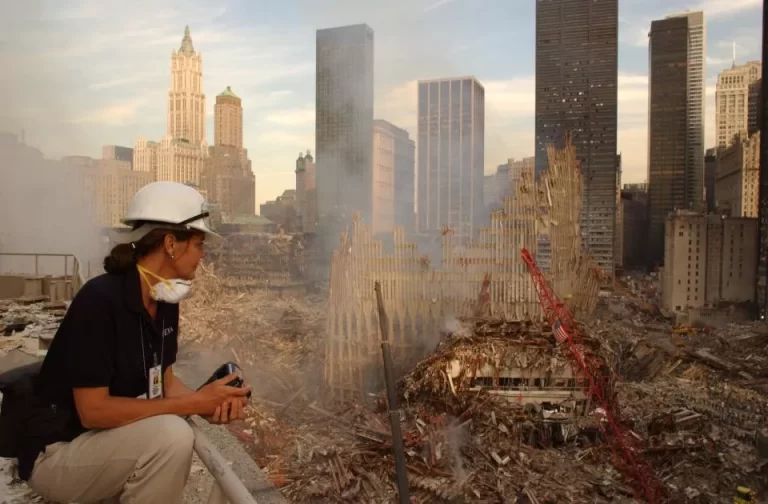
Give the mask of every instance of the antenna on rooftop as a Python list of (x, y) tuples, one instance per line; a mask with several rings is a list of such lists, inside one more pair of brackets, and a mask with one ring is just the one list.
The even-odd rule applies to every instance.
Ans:
[(735, 69), (736, 65), (736, 43), (734, 40), (733, 45), (733, 66)]

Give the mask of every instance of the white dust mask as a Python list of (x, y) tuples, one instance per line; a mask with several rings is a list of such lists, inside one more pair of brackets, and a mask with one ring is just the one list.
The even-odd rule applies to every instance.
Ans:
[[(149, 285), (150, 291), (150, 295), (155, 301), (162, 302), (173, 304), (177, 304), (191, 295), (192, 284), (190, 281), (181, 279), (165, 279), (150, 271), (140, 265), (137, 265), (138, 270), (145, 282)], [(153, 276), (160, 281), (153, 285), (147, 280), (147, 275)]]

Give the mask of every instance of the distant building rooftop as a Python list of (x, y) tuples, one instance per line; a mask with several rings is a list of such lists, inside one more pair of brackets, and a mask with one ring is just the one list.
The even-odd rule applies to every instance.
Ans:
[(274, 222), (266, 217), (259, 215), (238, 215), (230, 219), (226, 224), (247, 225), (261, 225), (265, 226), (270, 225), (274, 225)]
[(240, 99), (240, 97), (238, 96), (232, 91), (230, 86), (227, 86), (225, 90), (218, 95), (216, 96), (221, 97), (230, 97), (238, 99)]

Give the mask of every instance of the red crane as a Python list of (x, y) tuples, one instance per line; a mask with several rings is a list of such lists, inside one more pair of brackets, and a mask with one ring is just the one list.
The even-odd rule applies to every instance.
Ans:
[(647, 461), (643, 458), (636, 438), (628, 436), (620, 425), (620, 411), (617, 403), (612, 396), (612, 388), (613, 378), (603, 360), (584, 344), (583, 340), (570, 312), (548, 285), (530, 253), (524, 247), (521, 251), (522, 258), (529, 270), (543, 311), (564, 356), (570, 360), (574, 368), (580, 370), (586, 380), (581, 382), (584, 386), (586, 396), (594, 400), (600, 407), (604, 416), (600, 419), (599, 424), (613, 452), (616, 465), (632, 483), (637, 497), (653, 504), (661, 502), (665, 499), (665, 490)]

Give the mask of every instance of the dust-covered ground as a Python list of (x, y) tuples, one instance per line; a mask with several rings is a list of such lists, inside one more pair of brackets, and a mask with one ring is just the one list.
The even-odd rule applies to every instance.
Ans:
[[(385, 397), (374, 393), (357, 402), (338, 404), (327, 402), (323, 384), (325, 303), (323, 295), (252, 288), (236, 279), (218, 277), (212, 270), (204, 270), (196, 282), (195, 296), (183, 304), (179, 370), (191, 387), (196, 387), (219, 365), (229, 360), (240, 363), (255, 394), (246, 420), (230, 427), (229, 442), (241, 444), (290, 502), (391, 502), (397, 494), (391, 434)], [(756, 502), (768, 502), (768, 326), (758, 323), (726, 324), (716, 328), (678, 331), (659, 309), (655, 281), (645, 279), (618, 286), (613, 295), (603, 298), (594, 315), (580, 322), (585, 341), (619, 378), (615, 383), (621, 424), (637, 457), (644, 459), (671, 502), (710, 503), (731, 502), (738, 486), (747, 486), (756, 493)], [(555, 431), (543, 427), (541, 413), (485, 393), (467, 393), (445, 373), (447, 362), (458, 359), (470, 368), (484, 363), (523, 366), (521, 359), (535, 359), (552, 352), (552, 357), (564, 358), (548, 330), (533, 324), (487, 318), (454, 322), (451, 333), (430, 356), (404, 372), (398, 388), (412, 502), (552, 503), (569, 502), (636, 502), (632, 481), (627, 479), (594, 429), (596, 420), (589, 415), (574, 429)], [(41, 320), (4, 339), (2, 349), (35, 347), (28, 342), (58, 314), (33, 307), (27, 309)], [(210, 477), (196, 460), (188, 487), (188, 502), (203, 502), (210, 490)], [(10, 503), (35, 502), (23, 485), (12, 484), (6, 468), (2, 499)]]
[[(681, 334), (658, 308), (656, 281), (647, 278), (619, 285), (613, 295), (603, 299), (594, 315), (580, 322), (584, 338), (614, 374), (620, 421), (637, 459), (644, 459), (669, 502), (731, 502), (738, 486), (751, 487), (760, 502), (768, 500), (768, 443), (765, 430), (768, 413), (768, 327), (755, 323), (734, 324)], [(241, 363), (255, 392), (248, 418), (237, 435), (283, 495), (293, 502), (386, 502), (397, 496), (391, 438), (385, 398), (377, 393), (360, 402), (339, 405), (327, 402), (323, 389), (324, 301), (321, 296), (241, 288), (237, 280), (219, 278), (211, 271), (201, 276), (197, 295), (184, 307), (183, 351), (195, 354), (201, 367), (212, 369), (227, 359)], [(616, 464), (607, 445), (594, 435), (596, 420), (590, 416), (565, 436), (543, 429), (540, 417), (486, 393), (458, 393), (444, 374), (449, 359), (498, 364), (520, 362), (519, 344), (555, 349), (555, 339), (544, 328), (509, 321), (468, 319), (426, 359), (407, 372), (398, 385), (412, 502), (632, 502), (638, 499), (637, 487)]]

